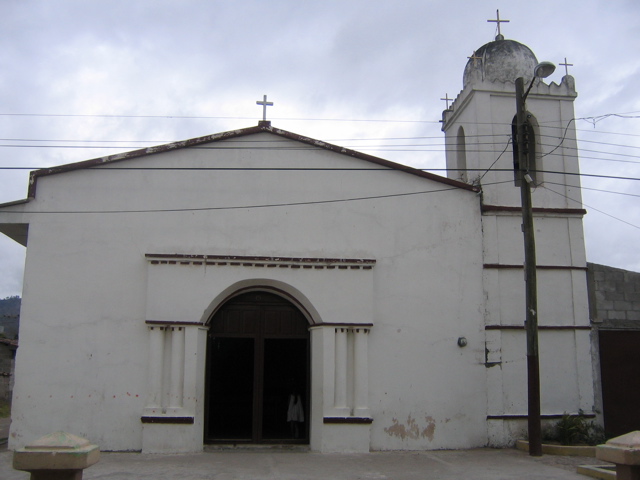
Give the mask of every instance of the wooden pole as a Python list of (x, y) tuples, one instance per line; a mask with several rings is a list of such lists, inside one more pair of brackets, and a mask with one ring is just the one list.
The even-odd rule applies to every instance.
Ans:
[(541, 435), (540, 402), (540, 390), (538, 346), (537, 288), (535, 242), (532, 207), (529, 167), (528, 147), (526, 139), (526, 114), (524, 86), (524, 80), (521, 76), (515, 81), (516, 91), (517, 113), (516, 118), (519, 173), (521, 192), (524, 244), (526, 295), (526, 317), (525, 325), (527, 345), (528, 410), (528, 422), (529, 452), (531, 456), (542, 456)]

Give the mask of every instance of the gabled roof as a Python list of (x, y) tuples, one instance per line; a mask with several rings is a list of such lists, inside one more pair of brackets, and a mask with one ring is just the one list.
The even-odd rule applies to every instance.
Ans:
[(257, 126), (224, 132), (132, 151), (84, 161), (37, 170), (31, 172), (29, 181), (28, 198), (35, 198), (38, 178), (45, 176), (94, 167), (165, 152), (202, 145), (264, 132), (312, 146), (362, 160), (391, 169), (397, 170), (462, 189), (476, 192), (480, 190), (477, 187), (458, 181), (437, 175), (370, 155), (297, 134), (273, 127), (269, 121), (260, 121)]

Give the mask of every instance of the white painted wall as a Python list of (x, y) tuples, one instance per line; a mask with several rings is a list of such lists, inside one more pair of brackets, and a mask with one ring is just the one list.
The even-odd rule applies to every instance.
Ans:
[[(30, 226), (11, 444), (15, 449), (49, 431), (67, 430), (90, 439), (104, 450), (141, 450), (143, 434), (140, 419), (147, 399), (149, 332), (144, 320), (201, 321), (216, 298), (235, 283), (257, 280), (287, 285), (311, 304), (320, 322), (373, 323), (369, 337), (369, 403), (373, 424), (365, 427), (323, 426), (323, 418), (321, 370), (318, 341), (313, 339), (312, 445), (321, 451), (336, 449), (350, 427), (362, 448), (362, 430), (371, 437), (365, 443), (372, 449), (464, 448), (486, 444), (484, 341), (482, 314), (482, 248), (477, 194), (400, 172), (300, 171), (181, 171), (117, 170), (106, 164), (98, 170), (81, 170), (39, 178), (35, 200), (10, 210), (23, 210)], [(115, 163), (114, 167), (212, 166), (339, 167), (361, 166), (363, 162), (323, 150), (243, 149), (233, 150), (189, 149)], [(253, 267), (168, 267), (148, 265), (146, 253), (352, 258), (372, 258), (378, 262), (371, 271), (260, 269)], [(323, 204), (252, 208), (257, 205), (331, 200), (429, 191), (417, 195)], [(227, 207), (249, 208), (155, 213), (35, 213)], [(276, 140), (281, 147), (301, 145), (265, 133), (233, 140), (235, 146), (254, 146), (256, 142)], [(468, 337), (469, 345), (462, 349), (455, 344), (459, 336)], [(11, 222), (13, 214), (1, 212), (1, 222)]]
[[(593, 413), (595, 409), (590, 364), (589, 323), (586, 275), (586, 258), (581, 214), (558, 209), (582, 209), (578, 175), (553, 174), (549, 172), (579, 173), (573, 107), (576, 95), (574, 78), (565, 75), (560, 85), (536, 82), (527, 98), (527, 111), (534, 115), (538, 125), (537, 152), (538, 184), (532, 194), (532, 206), (547, 209), (534, 215), (534, 224), (537, 264), (547, 268), (538, 270), (538, 320), (541, 327), (561, 327), (567, 330), (539, 330), (539, 345), (542, 416), (581, 412)], [(525, 286), (523, 269), (518, 267), (524, 264), (522, 217), (519, 211), (495, 210), (482, 213), (483, 263), (488, 266), (483, 273), (485, 304), (486, 342), (488, 409), (488, 444), (494, 446), (511, 445), (514, 438), (526, 434), (526, 420), (516, 420), (527, 413), (527, 379), (525, 331), (503, 328), (524, 325)], [(501, 207), (521, 207), (520, 188), (514, 185), (511, 123), (516, 111), (514, 83), (477, 79), (466, 86), (443, 116), (448, 168), (456, 168), (463, 152), (458, 150), (460, 131), (464, 130), (466, 151), (464, 157), (469, 168), (468, 181), (482, 184), (482, 204)], [(449, 177), (456, 178), (458, 173), (450, 170)]]

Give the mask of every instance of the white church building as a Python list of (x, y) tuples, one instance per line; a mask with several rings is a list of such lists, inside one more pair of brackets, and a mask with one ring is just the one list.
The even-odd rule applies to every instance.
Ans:
[[(537, 59), (527, 46), (500, 37), (477, 50), (465, 68), (463, 90), (443, 114), (448, 176), (443, 177), (289, 132), (263, 120), (256, 126), (32, 172), (26, 199), (0, 205), (0, 231), (27, 247), (9, 448), (19, 448), (47, 433), (62, 430), (88, 438), (104, 450), (156, 452), (197, 452), (206, 444), (308, 444), (314, 452), (449, 449), (509, 445), (526, 433), (527, 400), (522, 217), (509, 140), (515, 109), (514, 78), (531, 78)], [(594, 399), (582, 210), (566, 198), (581, 199), (573, 124), (574, 79), (567, 74), (559, 85), (536, 81), (527, 100), (535, 147), (535, 183), (554, 182), (553, 191), (535, 188), (533, 200), (537, 252), (542, 419), (554, 419), (566, 412), (593, 414)]]

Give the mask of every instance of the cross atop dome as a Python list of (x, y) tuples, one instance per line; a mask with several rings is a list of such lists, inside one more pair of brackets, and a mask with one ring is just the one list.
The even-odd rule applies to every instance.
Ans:
[(504, 40), (504, 36), (501, 33), (501, 28), (500, 24), (503, 23), (508, 23), (511, 21), (509, 20), (501, 20), (499, 14), (499, 10), (497, 10), (496, 12), (497, 19), (493, 20), (491, 19), (486, 21), (488, 22), (492, 22), (497, 23), (497, 29), (498, 33), (496, 37), (495, 36), (495, 40)]

